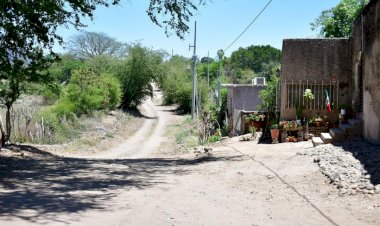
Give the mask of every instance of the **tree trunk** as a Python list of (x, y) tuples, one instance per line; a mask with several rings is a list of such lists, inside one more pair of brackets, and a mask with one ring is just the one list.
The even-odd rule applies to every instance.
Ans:
[(5, 106), (7, 107), (6, 114), (6, 132), (4, 138), (3, 144), (10, 142), (11, 130), (11, 106)]
[(0, 116), (0, 122), (1, 138), (1, 148), (5, 143), (5, 132), (4, 125), (1, 115)]

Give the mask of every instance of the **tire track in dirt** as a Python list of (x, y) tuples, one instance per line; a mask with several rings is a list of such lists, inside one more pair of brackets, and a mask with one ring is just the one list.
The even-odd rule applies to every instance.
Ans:
[(170, 106), (162, 106), (153, 102), (161, 102), (161, 91), (155, 91), (154, 99), (148, 99), (144, 101), (140, 108), (142, 114), (145, 118), (144, 122), (139, 130), (132, 136), (122, 143), (112, 148), (108, 152), (99, 153), (92, 157), (97, 158), (116, 159), (131, 158), (135, 159), (138, 158), (144, 158), (148, 156), (153, 152), (158, 149), (160, 145), (167, 138), (163, 135), (167, 125), (167, 120), (171, 113), (170, 111), (172, 107)]

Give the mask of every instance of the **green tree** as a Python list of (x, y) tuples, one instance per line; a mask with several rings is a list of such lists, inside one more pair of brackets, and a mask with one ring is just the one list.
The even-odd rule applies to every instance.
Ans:
[[(97, 110), (106, 110), (113, 109), (119, 105), (121, 97), (121, 93), (120, 82), (113, 76), (109, 74), (98, 74), (91, 69), (85, 67), (74, 71), (72, 78), (64, 91), (65, 93), (63, 97), (58, 101), (58, 105), (70, 106), (72, 106), (72, 111), (78, 116), (85, 114), (90, 114)], [(57, 112), (59, 117), (61, 117), (63, 113)]]
[(68, 82), (70, 80), (73, 71), (78, 69), (84, 65), (84, 61), (76, 59), (73, 55), (68, 54), (64, 54), (59, 56), (59, 60), (58, 60), (51, 65), (48, 69), (48, 71), (53, 80), (62, 83)]
[[(57, 59), (57, 56), (52, 50), (55, 40), (62, 44), (63, 40), (57, 33), (57, 28), (62, 25), (72, 25), (76, 28), (85, 26), (81, 21), (82, 16), (87, 16), (92, 17), (97, 5), (103, 5), (108, 6), (109, 2), (105, 0), (86, 0), (46, 1), (18, 0), (20, 1), (0, 1), (0, 8), (0, 77), (1, 82), (0, 86), (1, 104), (6, 107), (7, 111), (6, 116), (6, 133), (3, 142), (9, 141), (11, 129), (10, 116), (10, 110), (13, 104), (25, 89), (25, 84), (31, 82), (38, 83), (51, 81), (45, 72), (50, 64)], [(48, 50), (50, 57), (45, 56), (43, 49)], [(115, 0), (110, 2), (116, 4), (119, 0)]]
[(355, 19), (359, 15), (363, 8), (368, 2), (368, 0), (342, 0), (338, 5), (328, 10), (324, 10), (321, 14), (311, 25), (312, 30), (319, 30), (321, 36), (329, 38), (336, 37), (349, 37), (352, 32), (352, 25)]
[(200, 62), (205, 64), (210, 63), (211, 63), (215, 60), (213, 58), (207, 57), (202, 57)]
[(249, 84), (251, 83), (253, 78), (257, 76), (257, 74), (255, 74), (253, 70), (249, 69), (245, 69), (237, 68), (233, 70), (230, 76), (230, 79), (232, 83), (239, 84)]
[[(219, 69), (219, 62), (215, 62), (215, 61), (209, 64), (209, 73), (210, 83), (217, 78), (217, 72)], [(202, 63), (197, 65), (197, 75), (202, 78), (206, 80), (207, 80), (207, 63)]]
[(276, 62), (280, 62), (281, 51), (275, 48), (268, 45), (262, 46), (258, 46), (252, 45), (246, 48), (240, 48), (232, 53), (230, 58), (230, 62), (233, 68), (250, 69), (256, 73), (260, 73), (263, 69), (263, 63)]
[[(164, 68), (165, 72), (162, 79), (160, 81), (160, 85), (162, 89), (165, 103), (168, 104), (178, 103), (178, 99), (177, 92), (178, 86), (184, 85), (185, 89), (189, 89), (189, 95), (188, 99), (191, 100), (192, 85), (191, 81), (191, 77), (190, 68), (191, 60), (181, 56), (175, 54), (171, 59), (164, 63)], [(191, 107), (191, 101), (190, 104)]]
[(265, 77), (268, 82), (270, 80), (272, 75), (277, 75), (279, 74), (281, 65), (280, 62), (276, 62), (270, 61), (272, 62), (264, 63), (262, 65), (262, 71), (257, 75), (260, 77)]
[(197, 10), (198, 6), (195, 2), (198, 2), (198, 5), (203, 5), (208, 1), (206, 0), (151, 0), (149, 7), (147, 11), (148, 15), (153, 22), (160, 27), (164, 25), (166, 34), (169, 35), (172, 29), (176, 34), (176, 35), (182, 39), (184, 35), (189, 29), (188, 23), (191, 16), (193, 16), (193, 12)]
[(83, 64), (85, 65), (83, 66), (90, 68), (96, 72), (97, 73), (108, 73), (115, 74), (115, 70), (117, 70), (118, 66), (123, 60), (111, 56), (103, 55), (99, 55), (101, 56), (96, 56), (92, 58), (85, 60)]
[(138, 44), (133, 44), (129, 49), (128, 53), (128, 57), (119, 67), (117, 71), (117, 75), (121, 82), (122, 88), (122, 107), (127, 108), (136, 108), (142, 101), (148, 97), (153, 97), (153, 89), (152, 82), (157, 81), (163, 72), (161, 66), (162, 60), (159, 55), (155, 52), (147, 49)]

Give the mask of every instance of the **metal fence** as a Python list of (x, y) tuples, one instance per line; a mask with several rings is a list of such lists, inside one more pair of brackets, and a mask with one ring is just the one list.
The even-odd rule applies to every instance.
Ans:
[[(319, 110), (323, 110), (326, 109), (326, 90), (329, 96), (330, 103), (334, 103), (337, 107), (338, 103), (338, 87), (339, 81), (333, 80), (294, 80), (284, 79), (285, 87), (285, 91), (286, 92), (282, 93), (286, 95), (281, 97), (282, 101), (282, 105), (284, 109), (294, 109), (298, 106), (303, 108)], [(310, 89), (314, 95), (314, 99), (309, 102), (303, 97), (305, 89)]]

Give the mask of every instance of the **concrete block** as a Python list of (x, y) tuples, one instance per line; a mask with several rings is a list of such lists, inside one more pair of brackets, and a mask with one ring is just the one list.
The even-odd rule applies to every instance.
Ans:
[(314, 147), (324, 144), (324, 143), (320, 137), (314, 137), (312, 138), (312, 142), (314, 146)]
[(321, 133), (321, 138), (323, 142), (327, 144), (327, 143), (331, 143), (332, 142), (332, 138), (330, 134), (331, 133)]

